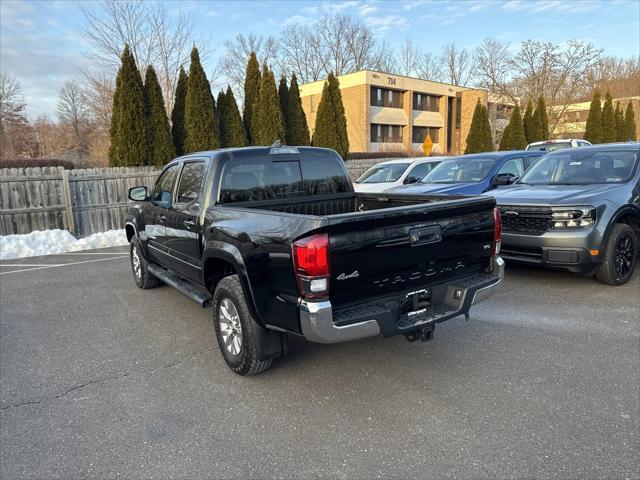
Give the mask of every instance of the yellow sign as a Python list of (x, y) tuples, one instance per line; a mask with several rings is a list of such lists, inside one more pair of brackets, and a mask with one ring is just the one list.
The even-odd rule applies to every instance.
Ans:
[(428, 133), (427, 135), (422, 146), (425, 156), (430, 156), (431, 150), (433, 145), (433, 141)]

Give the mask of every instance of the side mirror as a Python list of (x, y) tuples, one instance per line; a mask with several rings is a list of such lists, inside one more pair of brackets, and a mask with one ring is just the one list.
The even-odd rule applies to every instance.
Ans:
[(494, 179), (492, 183), (494, 187), (513, 184), (512, 183), (518, 178), (517, 176), (510, 173), (506, 173), (502, 174), (498, 174)]
[(139, 202), (148, 200), (149, 196), (148, 192), (148, 188), (145, 186), (138, 186), (129, 189), (128, 194), (128, 198), (133, 201)]
[(412, 176), (407, 176), (404, 181), (403, 184), (408, 184), (417, 183), (420, 179), (420, 178)]

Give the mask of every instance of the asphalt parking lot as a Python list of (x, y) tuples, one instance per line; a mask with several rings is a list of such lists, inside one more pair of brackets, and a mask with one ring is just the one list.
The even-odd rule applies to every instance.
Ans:
[(203, 310), (169, 286), (142, 292), (133, 285), (125, 248), (0, 262), (0, 477), (4, 479), (93, 477), (220, 478), (365, 478), (384, 477), (407, 478), (639, 478), (640, 472), (640, 272), (624, 287), (613, 288), (570, 274), (509, 266), (503, 291), (473, 310), (469, 322), (459, 317), (438, 326), (432, 342), (408, 343), (402, 336), (334, 345), (316, 345), (294, 338), (290, 354), (261, 376), (242, 378), (227, 369), (214, 341), (209, 310)]

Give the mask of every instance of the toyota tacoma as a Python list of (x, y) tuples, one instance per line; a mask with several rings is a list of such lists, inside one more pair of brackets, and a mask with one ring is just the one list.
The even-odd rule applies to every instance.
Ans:
[(129, 190), (129, 198), (137, 203), (127, 210), (126, 229), (134, 280), (140, 289), (152, 288), (164, 281), (203, 306), (213, 306), (213, 326), (223, 358), (233, 371), (246, 376), (268, 369), (273, 359), (287, 352), (287, 335), (300, 335), (313, 342), (334, 343), (381, 335), (404, 334), (410, 341), (431, 339), (435, 324), (468, 312), (472, 305), (492, 295), (503, 279), (504, 263), (500, 257), (500, 217), (492, 197), (446, 197), (354, 193), (344, 162), (333, 150), (308, 147), (249, 147), (188, 154), (165, 165), (153, 188), (135, 187)]

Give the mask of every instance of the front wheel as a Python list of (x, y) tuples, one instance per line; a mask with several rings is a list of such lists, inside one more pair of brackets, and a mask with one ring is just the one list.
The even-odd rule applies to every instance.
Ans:
[(218, 344), (223, 357), (228, 366), (235, 372), (241, 375), (253, 375), (263, 372), (271, 366), (272, 360), (258, 360), (258, 339), (255, 331), (257, 326), (247, 306), (241, 284), (237, 274), (223, 278), (217, 285), (213, 299), (213, 323)]
[(620, 223), (614, 225), (606, 245), (603, 257), (603, 261), (596, 271), (596, 279), (602, 283), (610, 285), (621, 285), (627, 283), (633, 273), (638, 253), (638, 240), (634, 231), (629, 225)]

